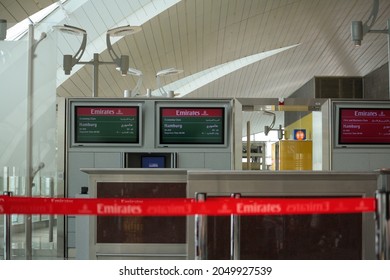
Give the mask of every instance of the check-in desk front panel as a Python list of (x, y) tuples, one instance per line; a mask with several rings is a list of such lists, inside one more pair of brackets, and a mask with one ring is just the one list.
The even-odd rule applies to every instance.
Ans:
[[(115, 216), (111, 217), (97, 216), (97, 243), (150, 244), (154, 243), (163, 244), (171, 244), (169, 243), (183, 244), (186, 242), (185, 235), (186, 225), (186, 221), (185, 217), (153, 217), (131, 216)], [(99, 182), (97, 185), (97, 198), (182, 198), (186, 197), (186, 183), (155, 183), (133, 182)]]
[[(130, 198), (195, 198), (197, 193), (205, 193), (209, 196), (222, 197), (229, 197), (234, 193), (240, 193), (242, 197), (281, 198), (372, 197), (377, 189), (377, 173), (308, 172), (286, 171), (282, 172), (234, 171), (205, 171), (169, 169), (161, 170), (121, 169), (107, 170), (91, 169), (86, 171), (90, 176), (90, 196), (101, 198), (111, 197)], [(375, 232), (374, 213), (349, 214), (264, 215), (240, 217), (240, 259), (375, 259)], [(195, 216), (181, 217), (128, 217), (114, 216), (102, 217), (90, 217), (90, 232), (94, 234), (90, 241), (90, 259), (195, 259)], [(207, 245), (208, 259), (230, 259), (230, 218), (221, 216), (207, 216)]]
[[(353, 214), (334, 214), (276, 215), (240, 216), (240, 228), (239, 232), (240, 240), (240, 259), (294, 259), (298, 260), (313, 259), (327, 260), (332, 259), (375, 259), (375, 232), (374, 213), (357, 213)], [(229, 197), (233, 194), (240, 194), (242, 198), (351, 198), (373, 197), (377, 186), (377, 175), (373, 173), (308, 172), (304, 171), (265, 172), (247, 171), (213, 171), (209, 172), (197, 171), (188, 171), (188, 196), (195, 198), (197, 193), (206, 194), (206, 198), (211, 197)], [(201, 224), (206, 230), (199, 229), (199, 236), (205, 236), (206, 245), (202, 245), (194, 236), (195, 228), (195, 217), (189, 217), (187, 233), (189, 260), (198, 258), (196, 247), (196, 243), (201, 244), (201, 248), (206, 254), (208, 259), (231, 259), (231, 222), (230, 217), (222, 216), (207, 216), (205, 224)], [(313, 213), (317, 209), (313, 203)]]
[[(250, 260), (257, 259), (271, 260), (286, 259), (293, 259), (304, 260), (309, 259), (328, 260), (333, 259), (356, 260), (362, 259), (362, 214), (335, 214), (331, 215), (325, 214), (320, 215), (316, 214), (312, 215), (278, 215), (240, 216), (240, 259)], [(212, 216), (208, 216), (207, 225), (207, 243), (208, 259), (221, 260), (226, 260), (230, 259), (230, 217)]]
[[(94, 234), (90, 242), (90, 259), (186, 259), (186, 217), (163, 217), (153, 216), (149, 217), (135, 216), (98, 216), (90, 218), (90, 232)], [(140, 198), (186, 198), (186, 171), (177, 169), (161, 170), (129, 169), (84, 169), (90, 176), (90, 196), (97, 198), (129, 198), (133, 199)]]

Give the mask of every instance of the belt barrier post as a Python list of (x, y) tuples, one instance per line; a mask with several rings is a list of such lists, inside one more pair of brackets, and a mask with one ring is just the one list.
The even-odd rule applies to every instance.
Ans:
[[(230, 246), (230, 256), (231, 260), (239, 260), (240, 258), (240, 216), (238, 215), (233, 215), (232, 213), (231, 217)], [(233, 193), (230, 198), (234, 198), (237, 199), (241, 198), (241, 194), (237, 193)]]
[[(55, 221), (54, 216), (53, 214), (49, 216), (49, 242), (53, 242), (54, 238), (54, 225)], [(49, 189), (49, 197), (54, 198), (54, 181), (52, 177), (48, 177), (45, 182), (46, 184), (46, 189)]]
[[(7, 260), (11, 260), (11, 214), (7, 214), (5, 215), (4, 226), (4, 259)], [(6, 196), (12, 196), (12, 192), (8, 191), (6, 191), (2, 193)]]
[[(196, 214), (195, 217), (195, 260), (207, 260), (208, 257), (207, 252), (207, 217), (206, 215), (202, 215)], [(196, 200), (200, 202), (202, 202), (206, 201), (206, 194), (204, 193), (197, 193), (196, 196)]]
[(377, 207), (375, 218), (376, 222), (376, 255), (379, 260), (390, 260), (390, 169), (381, 169), (378, 182), (378, 189), (376, 193), (376, 197)]
[[(76, 260), (83, 260), (96, 259), (96, 255), (91, 253), (90, 246), (91, 239), (90, 224), (90, 217), (86, 215), (77, 215), (75, 219), (75, 225), (76, 233), (75, 231), (76, 255)], [(81, 194), (76, 194), (76, 198), (89, 198), (90, 196), (88, 193), (88, 187), (84, 186), (85, 187), (81, 187)]]

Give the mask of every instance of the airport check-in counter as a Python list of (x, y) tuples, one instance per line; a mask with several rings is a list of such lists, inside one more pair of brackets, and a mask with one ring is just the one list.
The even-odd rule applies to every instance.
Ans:
[[(375, 259), (375, 226), (374, 213), (354, 213), (348, 214), (265, 215), (253, 216), (240, 216), (238, 228), (231, 242), (231, 216), (146, 217), (91, 216), (89, 226), (90, 235), (89, 250), (89, 259), (231, 259), (231, 246), (236, 247), (236, 259)], [(372, 172), (360, 173), (287, 171), (281, 172), (183, 170), (174, 169), (83, 169), (89, 176), (90, 197), (97, 198), (119, 197), (124, 198), (194, 198), (199, 194), (204, 194), (205, 198), (212, 197), (230, 197), (234, 194), (244, 198), (360, 198), (373, 197), (377, 188), (378, 174)], [(310, 207), (323, 207), (314, 204)]]
[[(186, 259), (186, 217), (150, 217), (128, 216), (89, 216), (89, 224), (85, 234), (89, 235), (89, 254), (88, 259), (103, 259), (107, 260), (114, 259)], [(94, 198), (186, 198), (187, 171), (179, 169), (92, 169), (81, 169), (89, 175), (89, 197)]]
[[(200, 215), (188, 218), (187, 238), (188, 242), (188, 259), (348, 259), (375, 259), (375, 228), (374, 213), (356, 213), (352, 214), (324, 214), (239, 216), (239, 227), (232, 227), (231, 216), (204, 216)], [(242, 198), (341, 198), (354, 197), (358, 198), (373, 197), (377, 188), (378, 174), (373, 173), (309, 172), (288, 172), (220, 171), (188, 171), (188, 196), (194, 198), (200, 195), (203, 201), (210, 197), (227, 197), (238, 196)], [(325, 207), (314, 202), (310, 206), (315, 211), (317, 207)], [(234, 247), (235, 253), (230, 249)]]

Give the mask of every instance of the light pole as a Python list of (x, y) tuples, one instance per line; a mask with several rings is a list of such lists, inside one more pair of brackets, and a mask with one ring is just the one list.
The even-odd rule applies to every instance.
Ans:
[(83, 36), (82, 42), (80, 47), (74, 56), (68, 54), (64, 55), (63, 60), (63, 68), (66, 75), (70, 74), (74, 65), (79, 64), (87, 64), (93, 66), (93, 86), (92, 97), (98, 97), (98, 83), (99, 65), (104, 64), (114, 64), (118, 67), (120, 71), (122, 76), (127, 75), (129, 67), (129, 55), (124, 55), (118, 56), (113, 49), (110, 38), (113, 37), (131, 35), (138, 32), (142, 29), (137, 26), (123, 26), (111, 29), (107, 31), (106, 35), (106, 39), (107, 49), (112, 60), (108, 62), (99, 60), (99, 53), (94, 53), (92, 61), (80, 61), (86, 48), (87, 40), (87, 32), (83, 29), (76, 27), (68, 25), (61, 26), (53, 26), (62, 32), (75, 35)]

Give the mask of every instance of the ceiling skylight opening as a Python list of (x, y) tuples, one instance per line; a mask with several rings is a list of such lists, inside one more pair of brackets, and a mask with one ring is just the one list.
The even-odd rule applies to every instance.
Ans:
[(68, 1), (69, 0), (61, 0), (53, 4), (28, 17), (7, 30), (7, 36), (5, 40), (10, 41), (16, 41), (21, 39), (27, 32), (30, 24), (34, 25), (39, 23), (64, 3)]
[[(173, 88), (175, 92), (180, 93), (175, 97), (182, 97), (194, 91), (199, 88), (216, 80), (235, 71), (252, 64), (292, 48), (299, 46), (299, 44), (295, 44), (297, 45), (293, 45), (281, 48), (271, 50), (259, 53), (228, 62), (221, 64), (205, 70), (199, 72), (176, 81), (170, 84), (166, 85), (166, 87)], [(157, 94), (157, 89), (152, 92)]]

